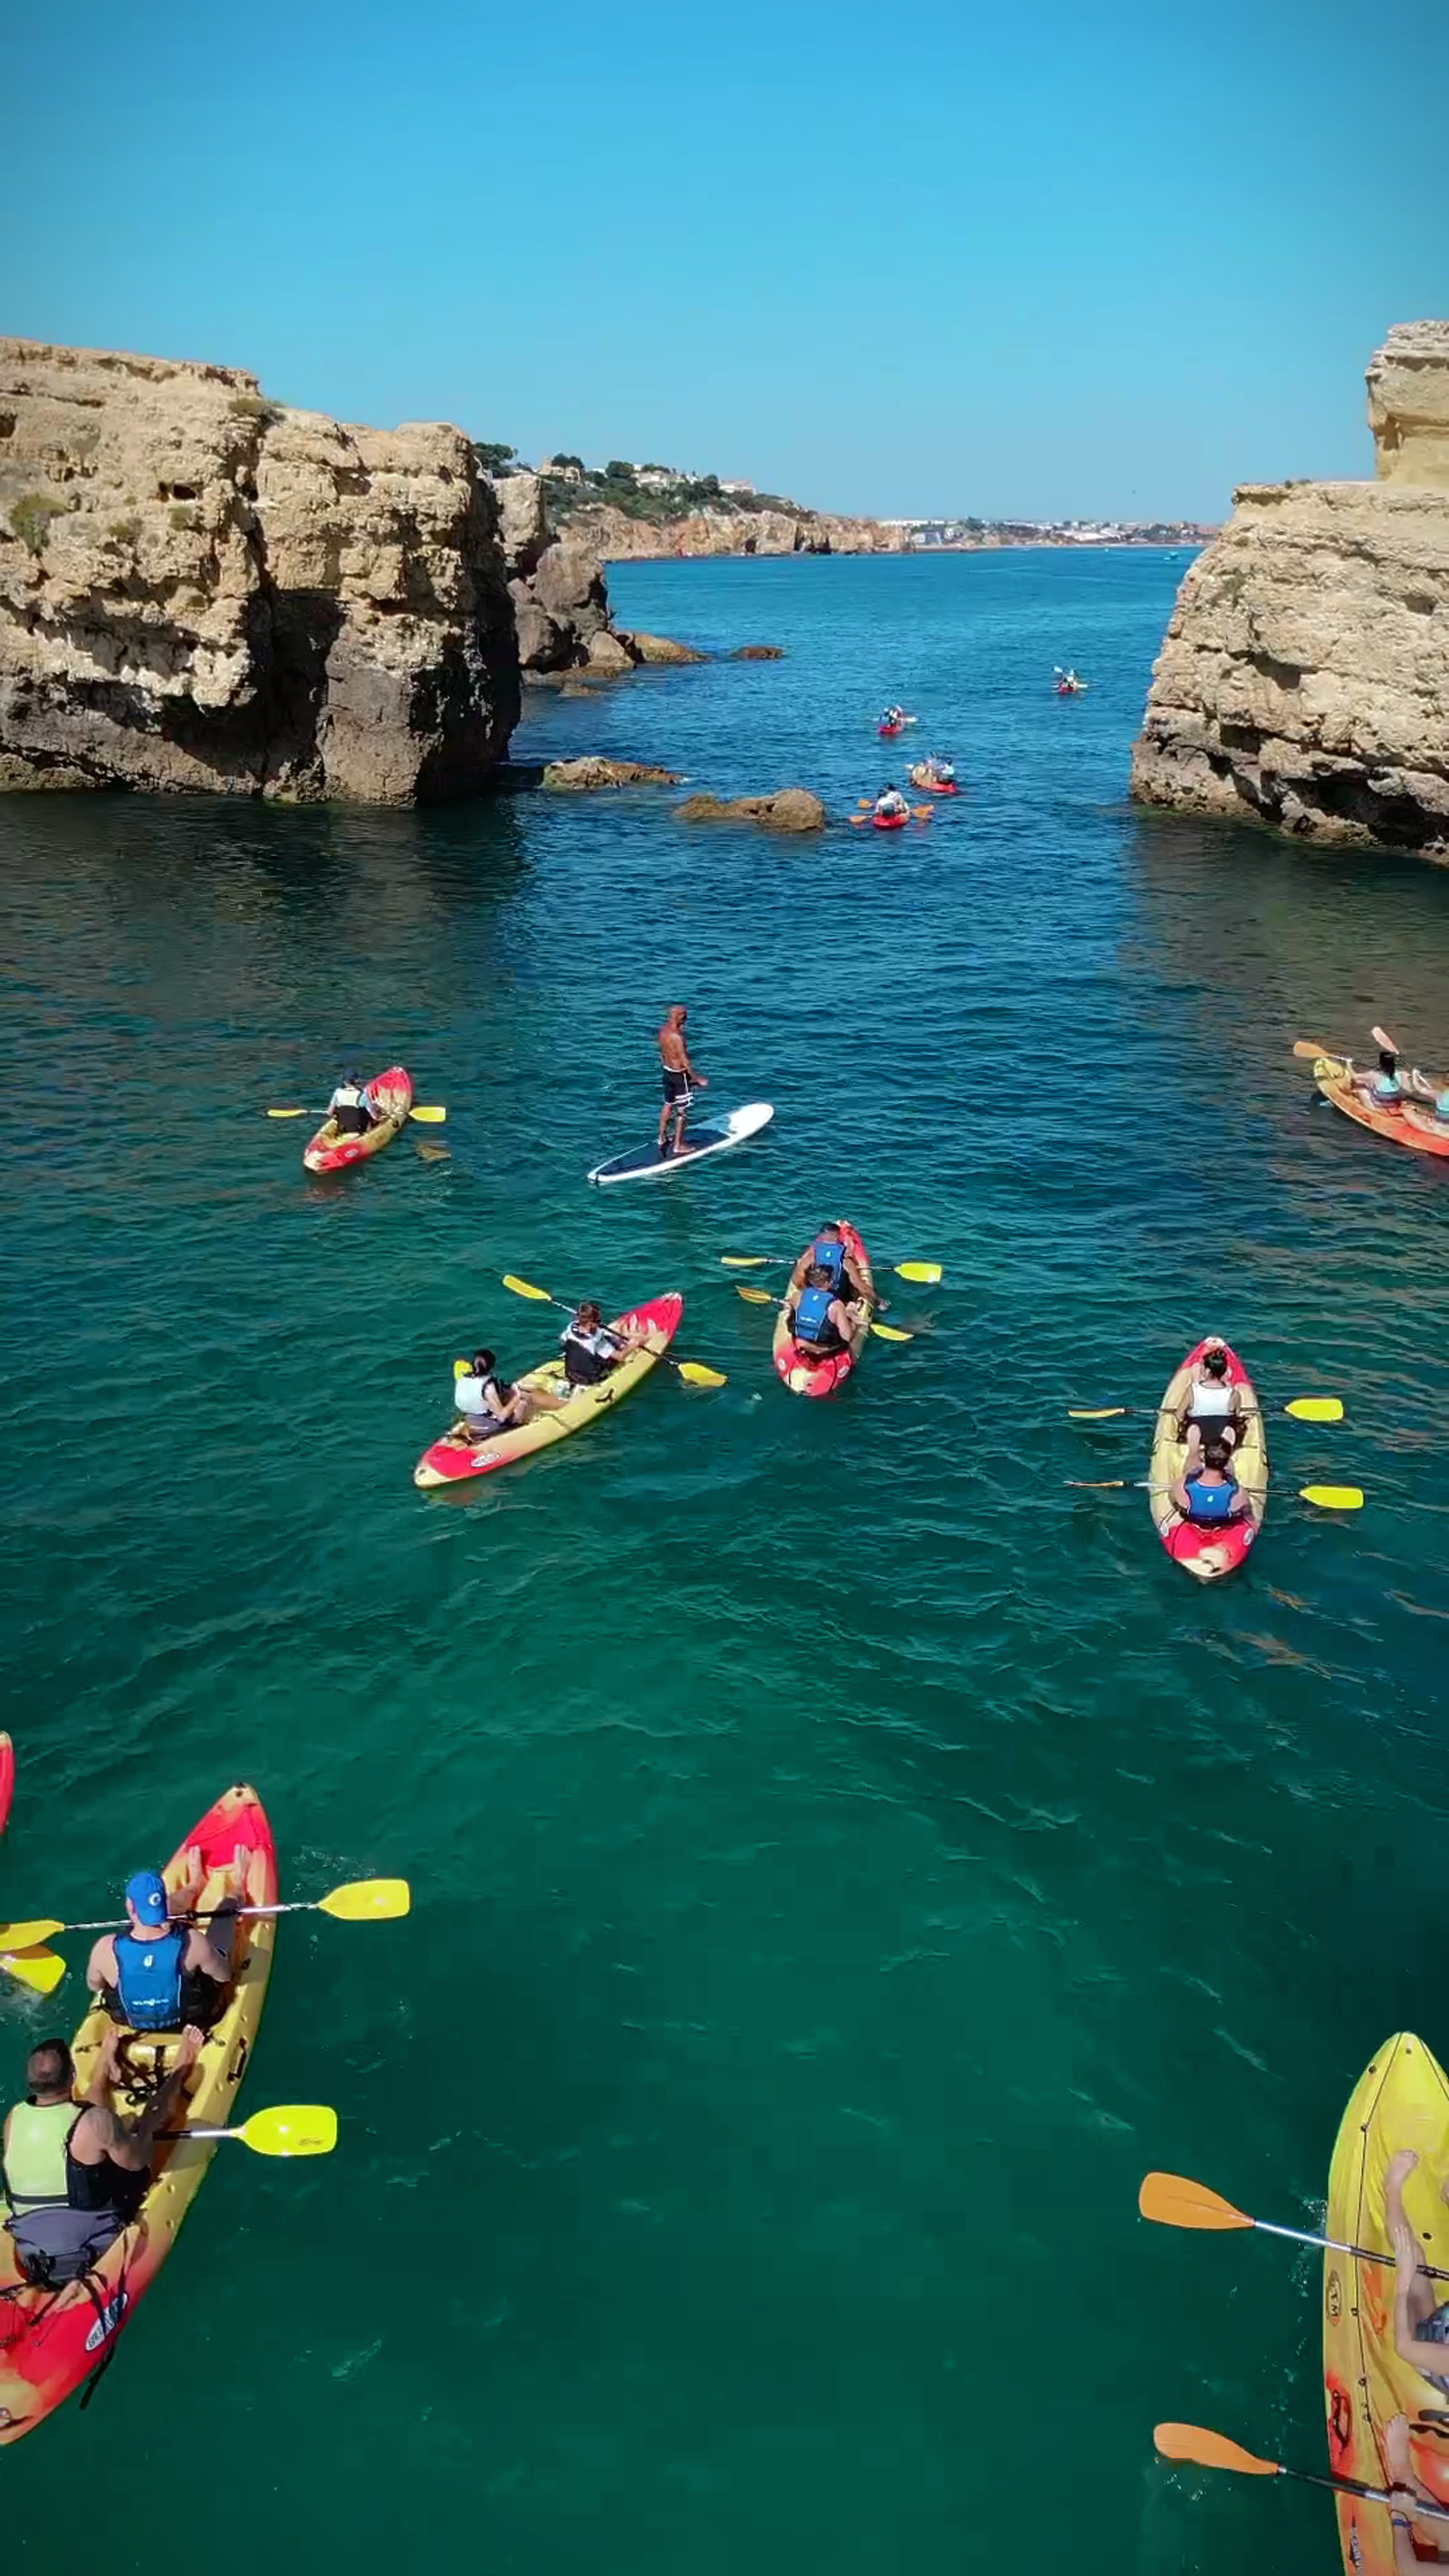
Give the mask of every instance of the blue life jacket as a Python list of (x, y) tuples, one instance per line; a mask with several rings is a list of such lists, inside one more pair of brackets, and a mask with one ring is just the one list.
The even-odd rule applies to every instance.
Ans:
[(810, 1266), (820, 1266), (828, 1269), (831, 1275), (832, 1290), (838, 1290), (842, 1279), (846, 1254), (846, 1248), (843, 1242), (830, 1243), (820, 1238), (811, 1247), (809, 1258)]
[(810, 1287), (801, 1292), (794, 1318), (794, 1333), (796, 1340), (808, 1343), (823, 1343), (831, 1335), (828, 1320), (830, 1306), (834, 1300), (835, 1290)]
[(1401, 1096), (1402, 1086), (1397, 1076), (1381, 1072), (1376, 1079), (1374, 1087), (1375, 1097), (1386, 1102), (1396, 1102)]
[(1205, 1486), (1197, 1477), (1187, 1481), (1185, 1489), (1189, 1500), (1191, 1518), (1194, 1523), (1211, 1524), (1226, 1522), (1232, 1515), (1238, 1499), (1237, 1485), (1231, 1481), (1218, 1486)]
[(181, 2027), (182, 1967), (189, 1934), (182, 1929), (163, 1929), (139, 1939), (128, 1933), (115, 1935), (114, 1950), (117, 1967), (117, 1994), (122, 2017), (132, 2028), (145, 2031), (172, 2031)]

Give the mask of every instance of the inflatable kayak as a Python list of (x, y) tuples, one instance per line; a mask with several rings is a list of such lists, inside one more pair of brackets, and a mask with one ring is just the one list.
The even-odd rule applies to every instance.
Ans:
[(369, 1105), (381, 1114), (378, 1123), (362, 1136), (342, 1136), (330, 1116), (303, 1150), (304, 1167), (317, 1174), (345, 1169), (380, 1152), (394, 1140), (406, 1122), (413, 1098), (413, 1084), (405, 1069), (397, 1065), (378, 1075), (363, 1088)]
[(667, 1175), (709, 1156), (732, 1150), (760, 1132), (774, 1117), (773, 1105), (753, 1102), (729, 1114), (724, 1120), (686, 1130), (684, 1146), (678, 1153), (662, 1154), (656, 1142), (610, 1159), (593, 1168), (587, 1176), (590, 1183), (606, 1185)]
[[(1206, 1347), (1202, 1341), (1190, 1351), (1168, 1385), (1158, 1412), (1149, 1468), (1149, 1510), (1165, 1551), (1189, 1573), (1206, 1582), (1235, 1571), (1252, 1548), (1258, 1527), (1248, 1515), (1219, 1530), (1181, 1520), (1171, 1499), (1171, 1486), (1181, 1477), (1187, 1446), (1178, 1434), (1178, 1423), (1188, 1401), (1189, 1373)], [(1253, 1386), (1235, 1353), (1227, 1349), (1227, 1384), (1243, 1390), (1243, 1402), (1251, 1408), (1242, 1424), (1234, 1457), (1234, 1475), (1245, 1489), (1266, 1493), (1268, 1466), (1262, 1413)]]
[[(1343, 2117), (1330, 2167), (1326, 2234), (1339, 2242), (1323, 2262), (1323, 2364), (1329, 2459), (1332, 2473), (1383, 2485), (1391, 2480), (1384, 2449), (1384, 2427), (1396, 2414), (1408, 2417), (1413, 2471), (1434, 2499), (1449, 2506), (1449, 2420), (1444, 2395), (1397, 2355), (1393, 2330), (1395, 2266), (1372, 2258), (1392, 2253), (1385, 2215), (1385, 2176), (1391, 2157), (1401, 2148), (1416, 2149), (1420, 2161), (1403, 2186), (1405, 2215), (1422, 2245), (1424, 2263), (1449, 2271), (1449, 2214), (1438, 2187), (1449, 2170), (1449, 2079), (1424, 2042), (1406, 2032), (1387, 2039), (1356, 2086)], [(1395, 2576), (1394, 2534), (1385, 2506), (1344, 2495), (1335, 2500), (1344, 2567), (1349, 2576)], [(1437, 2304), (1449, 2297), (1449, 2279), (1427, 2284)]]
[[(776, 1319), (772, 1342), (772, 1355), (777, 1375), (790, 1391), (820, 1399), (835, 1392), (850, 1375), (869, 1336), (869, 1314), (847, 1346), (820, 1361), (802, 1352), (794, 1340), (789, 1317), (782, 1308)], [(868, 1254), (856, 1229), (841, 1219), (841, 1231), (847, 1251), (867, 1285), (873, 1290), (873, 1274)]]
[[(0, 2229), (0, 2444), (18, 2440), (58, 2407), (97, 2367), (163, 2263), (215, 2152), (214, 2142), (184, 2136), (158, 2145), (153, 2177), (137, 2219), (116, 2238), (85, 2279), (53, 2290), (32, 2287), (20, 2275), (9, 2235)], [(185, 2127), (227, 2126), (260, 2023), (275, 1935), (273, 1920), (244, 1921), (237, 1932), (237, 1972), (221, 2016), (207, 2036), (185, 2104)], [(163, 1872), (172, 1890), (185, 1885), (187, 1851), (199, 1850), (208, 1877), (197, 1906), (213, 1906), (236, 1889), (232, 1859), (239, 1846), (250, 1852), (244, 1896), (253, 1905), (277, 1902), (277, 1871), (272, 1831), (255, 1792), (244, 1785), (227, 1790), (194, 1827)], [(178, 2035), (135, 2037), (128, 2052), (134, 2081), (114, 2088), (110, 2106), (124, 2116), (133, 2112), (174, 2057)], [(90, 2079), (97, 2053), (113, 2024), (99, 2003), (87, 2013), (73, 2044), (80, 2090)], [(175, 2404), (175, 2353), (156, 2386), (173, 2392), (159, 2402)]]
[(9, 1813), (13, 1791), (15, 1768), (13, 1744), (8, 1733), (0, 1731), (0, 1834), (4, 1831)]
[[(639, 1323), (649, 1328), (649, 1343), (621, 1362), (601, 1384), (576, 1390), (558, 1411), (537, 1412), (532, 1419), (475, 1443), (463, 1436), (457, 1426), (426, 1451), (414, 1471), (414, 1484), (421, 1489), (463, 1485), (591, 1425), (614, 1407), (652, 1371), (677, 1330), (683, 1309), (683, 1297), (671, 1293), (637, 1306), (614, 1320), (614, 1330)], [(561, 1394), (566, 1386), (562, 1357), (552, 1358), (516, 1381), (524, 1390), (539, 1388)]]
[(1325, 1056), (1313, 1060), (1312, 1075), (1322, 1096), (1355, 1122), (1402, 1147), (1449, 1157), (1449, 1133), (1420, 1105), (1408, 1099), (1395, 1108), (1378, 1108), (1354, 1088), (1343, 1061)]

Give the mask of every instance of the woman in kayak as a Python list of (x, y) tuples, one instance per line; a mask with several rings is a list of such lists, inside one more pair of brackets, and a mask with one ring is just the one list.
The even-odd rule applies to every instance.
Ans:
[(1380, 1048), (1375, 1072), (1357, 1071), (1350, 1060), (1346, 1065), (1347, 1074), (1353, 1087), (1369, 1106), (1390, 1115), (1401, 1109), (1403, 1087), (1398, 1074), (1396, 1053), (1387, 1048)]
[(380, 1121), (364, 1089), (352, 1074), (344, 1074), (328, 1103), (328, 1117), (340, 1136), (362, 1136)]
[(603, 1326), (601, 1310), (596, 1301), (584, 1301), (561, 1337), (566, 1378), (572, 1389), (601, 1383), (621, 1361), (647, 1341), (647, 1328), (627, 1327), (622, 1330)]
[(907, 799), (892, 785), (887, 785), (879, 792), (873, 809), (877, 816), (888, 819), (908, 815), (910, 810)]
[(1228, 1359), (1225, 1345), (1215, 1336), (1207, 1342), (1192, 1371), (1186, 1403), (1179, 1418), (1179, 1436), (1186, 1440), (1188, 1454), (1185, 1471), (1190, 1474), (1206, 1442), (1213, 1438), (1230, 1451), (1239, 1444), (1241, 1407), (1238, 1388), (1228, 1383)]
[(1231, 1448), (1225, 1440), (1217, 1436), (1207, 1441), (1196, 1464), (1190, 1454), (1182, 1475), (1171, 1489), (1171, 1498), (1181, 1516), (1196, 1526), (1224, 1529), (1246, 1517), (1261, 1520), (1261, 1502), (1239, 1487), (1231, 1472)]
[(867, 1309), (861, 1304), (846, 1305), (838, 1293), (837, 1282), (825, 1261), (812, 1263), (802, 1289), (792, 1284), (786, 1295), (785, 1305), (797, 1349), (810, 1359), (823, 1360), (850, 1346)]
[(557, 1410), (564, 1400), (540, 1389), (526, 1390), (499, 1380), (495, 1354), (487, 1348), (475, 1354), (469, 1371), (456, 1379), (454, 1394), (459, 1417), (468, 1440), (475, 1445), (504, 1430), (525, 1424), (535, 1409)]

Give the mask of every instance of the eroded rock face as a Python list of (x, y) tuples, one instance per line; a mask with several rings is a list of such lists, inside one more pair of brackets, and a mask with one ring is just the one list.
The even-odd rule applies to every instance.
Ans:
[(1381, 479), (1449, 491), (1449, 321), (1428, 321), (1395, 326), (1368, 367), (1369, 422), (1375, 439), (1377, 473)]
[(517, 663), (493, 495), (462, 432), (433, 423), (382, 433), (271, 404), (243, 370), (0, 339), (0, 749), (9, 783), (66, 782), (394, 803), (467, 790), (504, 750), (518, 712)]
[(687, 799), (674, 810), (679, 819), (690, 823), (707, 822), (746, 823), (784, 833), (804, 833), (824, 829), (828, 819), (824, 803), (812, 792), (797, 788), (788, 788), (766, 795), (725, 800), (704, 792)]
[(680, 783), (677, 775), (663, 768), (627, 761), (618, 761), (595, 756), (584, 757), (547, 764), (543, 772), (542, 785), (547, 791), (574, 793), (646, 784), (673, 785)]
[(1155, 670), (1132, 766), (1132, 792), (1143, 802), (1263, 821), (1307, 838), (1386, 844), (1449, 860), (1449, 473), (1437, 481), (1440, 436), (1449, 441), (1449, 325), (1416, 325), (1392, 333), (1369, 373), (1381, 481), (1243, 486), (1227, 526), (1187, 571)]
[(843, 518), (807, 510), (734, 512), (705, 510), (677, 520), (656, 522), (634, 519), (611, 507), (582, 508), (570, 522), (605, 561), (629, 558), (709, 555), (892, 552), (903, 550), (901, 533), (877, 521)]

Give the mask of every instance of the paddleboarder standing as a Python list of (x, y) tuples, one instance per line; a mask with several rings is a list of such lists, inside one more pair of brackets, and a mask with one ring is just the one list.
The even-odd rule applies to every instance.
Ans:
[[(682, 1147), (687, 1114), (695, 1089), (708, 1088), (708, 1081), (691, 1063), (684, 1034), (688, 1013), (685, 1005), (671, 1005), (658, 1035), (662, 1072), (663, 1096), (656, 1148), (661, 1157), (677, 1155)], [(665, 1143), (671, 1119), (675, 1122), (672, 1142)]]

